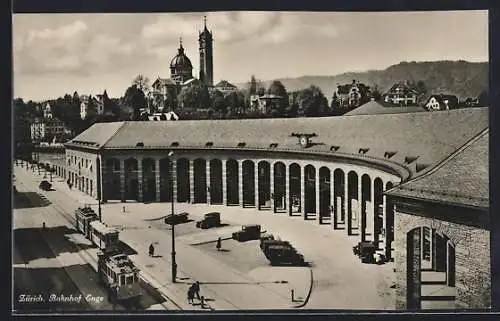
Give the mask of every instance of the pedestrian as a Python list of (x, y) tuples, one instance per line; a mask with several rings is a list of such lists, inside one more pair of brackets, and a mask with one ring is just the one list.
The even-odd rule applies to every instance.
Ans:
[(190, 286), (187, 293), (188, 301), (189, 304), (194, 304), (194, 293), (195, 293), (193, 285), (191, 286)]
[(44, 222), (43, 222), (43, 229), (44, 231), (46, 227), (46, 223)]
[(217, 251), (220, 251), (221, 247), (221, 237), (218, 237), (216, 244)]
[(198, 300), (200, 300), (200, 296), (199, 292), (200, 290), (200, 286), (198, 281), (196, 281), (193, 285), (194, 293), (195, 293)]
[(152, 243), (151, 243), (149, 247), (149, 256), (153, 256), (154, 254), (154, 247)]
[(200, 306), (203, 310), (205, 307), (205, 300), (204, 296), (201, 296), (200, 301)]
[(126, 211), (125, 206), (122, 207), (122, 212), (125, 213)]

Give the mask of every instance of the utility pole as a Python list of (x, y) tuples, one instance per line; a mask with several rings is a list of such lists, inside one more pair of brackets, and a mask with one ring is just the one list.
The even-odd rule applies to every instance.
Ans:
[(173, 152), (169, 152), (168, 157), (169, 155), (170, 163), (170, 168), (171, 174), (170, 172), (171, 186), (171, 212), (172, 216), (171, 225), (171, 245), (172, 249), (171, 254), (171, 265), (172, 283), (176, 283), (177, 266), (176, 262), (175, 241), (175, 236), (174, 203), (174, 189), (173, 182), (174, 184), (173, 174), (174, 176), (173, 168), (174, 162), (172, 156), (173, 156)]

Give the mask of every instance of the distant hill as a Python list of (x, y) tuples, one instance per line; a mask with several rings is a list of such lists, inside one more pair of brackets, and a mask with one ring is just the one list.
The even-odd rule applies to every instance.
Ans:
[[(395, 82), (408, 80), (416, 82), (420, 80), (424, 81), (428, 94), (439, 93), (445, 93), (457, 95), (461, 99), (468, 97), (477, 97), (484, 90), (488, 91), (488, 62), (475, 63), (459, 60), (461, 61), (406, 62), (403, 62), (389, 67), (384, 70), (372, 70), (364, 72), (349, 72), (333, 76), (304, 76), (297, 78), (292, 78), (276, 79), (281, 81), (288, 91), (300, 90), (310, 86), (312, 84), (320, 87), (326, 97), (330, 100), (337, 85), (351, 82), (355, 79), (373, 88), (376, 84), (382, 93), (385, 93)], [(264, 81), (266, 88), (273, 80)], [(245, 84), (238, 84), (238, 88), (244, 88)]]

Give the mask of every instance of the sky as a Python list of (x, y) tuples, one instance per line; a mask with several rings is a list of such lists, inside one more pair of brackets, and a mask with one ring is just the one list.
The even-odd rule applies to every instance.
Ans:
[(311, 75), (336, 75), (344, 72), (383, 69), (403, 61), (465, 60), (474, 62), (488, 61), (488, 11), (398, 12), (372, 13), (326, 12), (239, 12), (108, 14), (14, 14), (12, 19), (13, 27), (13, 96), (38, 101), (56, 98), (75, 91), (81, 94), (100, 94), (106, 89), (109, 97), (121, 97), (138, 73), (148, 77), (151, 83), (158, 77), (170, 78), (170, 61), (176, 55), (180, 36), (186, 53), (193, 64), (193, 77), (199, 77), (199, 59), (198, 34), (203, 28), (203, 16), (207, 16), (207, 26), (214, 36), (214, 82), (224, 79), (232, 83), (245, 83), (253, 75), (262, 80)]

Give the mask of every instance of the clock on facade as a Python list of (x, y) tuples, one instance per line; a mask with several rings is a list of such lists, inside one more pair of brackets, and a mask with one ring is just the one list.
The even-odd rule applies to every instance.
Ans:
[(302, 147), (306, 147), (307, 146), (309, 142), (307, 137), (305, 136), (301, 136), (299, 140), (299, 142)]

